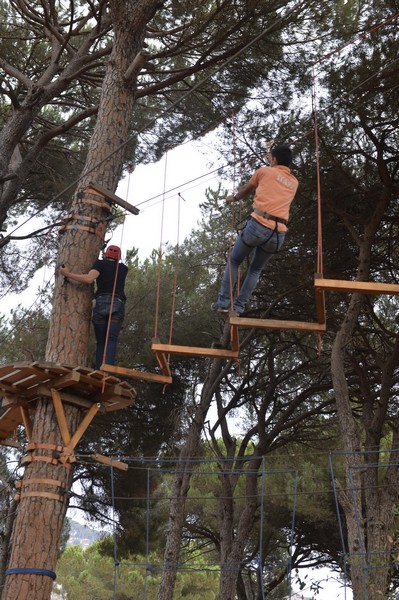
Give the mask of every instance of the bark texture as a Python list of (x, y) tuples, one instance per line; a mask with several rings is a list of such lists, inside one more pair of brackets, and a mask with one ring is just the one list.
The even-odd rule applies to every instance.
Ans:
[[(71, 208), (72, 213), (103, 223), (108, 212), (100, 207), (82, 202), (79, 192), (87, 188), (90, 181), (94, 181), (111, 191), (115, 191), (122, 170), (124, 149), (129, 136), (129, 118), (135, 102), (135, 82), (125, 80), (125, 73), (142, 47), (146, 25), (153, 15), (158, 5), (154, 0), (111, 0), (110, 5), (114, 31), (114, 43), (102, 90), (99, 113), (82, 177)], [(66, 492), (62, 501), (38, 496), (28, 496), (21, 499), (13, 531), (12, 546), (9, 568), (30, 568), (55, 570), (63, 523), (68, 504)], [(91, 307), (92, 291), (89, 286), (75, 285), (64, 281), (56, 275), (56, 283), (49, 335), (45, 359), (51, 362), (86, 366)], [(39, 448), (43, 444), (63, 445), (51, 401), (44, 398), (39, 402), (35, 413), (32, 440), (39, 447), (33, 454), (39, 458), (28, 465), (23, 478), (23, 489), (29, 489), (29, 481), (45, 478), (60, 482), (61, 488), (69, 492), (73, 472), (60, 462), (53, 464), (40, 461), (40, 454), (48, 456), (50, 451)], [(64, 264), (76, 272), (87, 272), (96, 258), (103, 244), (101, 237), (77, 227), (66, 231), (61, 237), (58, 264)], [(2, 596), (3, 600), (45, 600), (50, 598), (53, 580), (49, 577), (35, 574), (15, 574), (7, 576)], [(81, 417), (81, 410), (73, 405), (65, 408), (69, 431), (74, 432)], [(54, 493), (54, 487), (50, 485), (49, 490)]]
[[(202, 431), (207, 413), (220, 380), (226, 367), (221, 359), (214, 359), (211, 363), (207, 379), (204, 384), (199, 402), (195, 409), (187, 434), (185, 442), (176, 465), (176, 475), (173, 487), (169, 516), (166, 545), (164, 555), (164, 568), (158, 594), (158, 600), (173, 600), (174, 588), (179, 565), (182, 529), (185, 521), (185, 507), (190, 483), (192, 467), (191, 459), (198, 458)], [(221, 342), (226, 345), (230, 339), (229, 323), (226, 322)]]
[[(351, 298), (346, 315), (334, 340), (331, 357), (331, 368), (338, 418), (344, 446), (346, 479), (344, 487), (338, 483), (339, 499), (345, 515), (348, 540), (347, 563), (355, 600), (371, 600), (386, 597), (388, 576), (393, 541), (392, 536), (398, 479), (395, 451), (398, 447), (398, 435), (394, 430), (391, 448), (392, 456), (387, 459), (388, 467), (380, 467), (380, 451), (385, 433), (383, 428), (386, 418), (394, 381), (394, 372), (398, 362), (398, 334), (395, 342), (385, 356), (380, 367), (380, 374), (377, 398), (365, 384), (357, 393), (362, 400), (361, 420), (354, 413), (346, 372), (351, 341), (359, 324), (358, 322), (365, 299), (364, 295), (354, 293)], [(359, 254), (357, 280), (362, 281), (369, 280), (373, 245), (379, 228), (392, 198), (392, 189), (387, 165), (384, 161), (382, 147), (378, 151), (378, 164), (382, 187), (381, 193), (370, 218), (364, 227), (363, 235), (358, 237)]]

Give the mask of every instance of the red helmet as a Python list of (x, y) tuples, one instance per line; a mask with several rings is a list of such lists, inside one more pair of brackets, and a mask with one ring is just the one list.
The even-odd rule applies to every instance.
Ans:
[(112, 245), (108, 247), (104, 253), (104, 257), (106, 258), (110, 258), (119, 261), (121, 258), (121, 251), (120, 247), (113, 245)]

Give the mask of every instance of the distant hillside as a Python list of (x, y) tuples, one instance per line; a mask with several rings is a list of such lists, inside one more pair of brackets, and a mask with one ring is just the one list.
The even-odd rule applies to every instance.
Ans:
[(91, 544), (100, 538), (107, 534), (106, 532), (95, 530), (85, 525), (83, 525), (71, 519), (70, 526), (71, 524), (70, 536), (67, 542), (67, 546), (75, 545), (79, 545), (84, 548), (87, 548)]

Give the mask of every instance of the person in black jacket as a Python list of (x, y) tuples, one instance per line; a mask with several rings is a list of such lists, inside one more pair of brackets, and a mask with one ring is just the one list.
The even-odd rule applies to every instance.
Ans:
[[(118, 246), (112, 245), (105, 250), (103, 260), (97, 258), (88, 273), (84, 274), (73, 273), (64, 266), (59, 267), (61, 275), (76, 282), (90, 284), (96, 281), (96, 290), (92, 318), (96, 339), (96, 368), (100, 370), (102, 363), (114, 365), (116, 355), (118, 338), (124, 318), (126, 297), (124, 289), (128, 268), (121, 260), (121, 250)], [(109, 324), (108, 341), (107, 334)]]

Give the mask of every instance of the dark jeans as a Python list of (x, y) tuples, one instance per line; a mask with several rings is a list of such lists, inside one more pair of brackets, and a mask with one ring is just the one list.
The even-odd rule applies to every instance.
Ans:
[[(111, 365), (115, 363), (118, 339), (124, 317), (125, 309), (124, 301), (115, 297), (113, 303), (111, 311), (111, 304), (112, 296), (107, 294), (98, 296), (95, 300), (95, 305), (93, 309), (92, 320), (96, 338), (96, 368), (99, 369), (104, 362)], [(109, 322), (108, 341), (107, 336), (108, 324)]]

